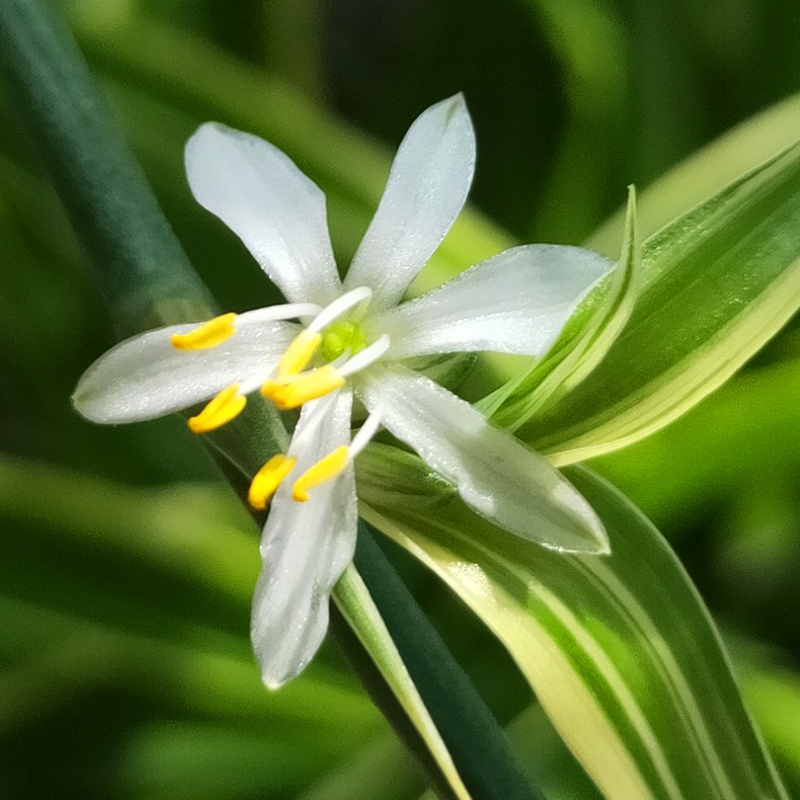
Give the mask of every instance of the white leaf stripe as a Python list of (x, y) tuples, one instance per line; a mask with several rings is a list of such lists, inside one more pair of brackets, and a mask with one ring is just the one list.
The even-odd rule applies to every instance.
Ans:
[(582, 471), (569, 475), (600, 513), (610, 530), (615, 555), (608, 559), (554, 555), (513, 539), (474, 515), (455, 498), (446, 498), (418, 512), (411, 506), (372, 494), (366, 484), (361, 499), (380, 509), (362, 507), (362, 513), (433, 570), (489, 625), (511, 653), (565, 740), (608, 800), (786, 800), (787, 796), (743, 706), (713, 624), (680, 565), (653, 527), (609, 487)]
[[(615, 665), (610, 655), (570, 609), (553, 593), (542, 587), (538, 593), (538, 598), (543, 600), (548, 609), (571, 637), (570, 662), (579, 678), (585, 681), (613, 724), (616, 732), (624, 728), (636, 730), (642, 752), (652, 766), (653, 777), (660, 783), (655, 795), (681, 800), (683, 796), (656, 734), (649, 722), (631, 687)], [(550, 635), (557, 641), (556, 628), (549, 628)], [(632, 750), (631, 742), (627, 741), (624, 746)], [(587, 662), (595, 668), (587, 671)], [(641, 767), (642, 760), (641, 755), (638, 759)]]
[[(663, 639), (652, 619), (634, 597), (614, 575), (601, 564), (589, 565), (576, 560), (574, 566), (589, 579), (595, 577), (597, 587), (614, 606), (621, 619), (632, 629), (634, 635), (648, 654), (653, 671), (661, 678), (664, 689), (672, 699), (674, 709), (681, 719), (681, 729), (690, 737), (700, 765), (704, 769), (708, 785), (721, 800), (735, 796), (735, 792), (714, 744), (713, 739), (692, 697), (691, 689), (678, 663), (670, 649), (662, 645)], [(743, 753), (743, 763), (748, 763)]]
[(797, 217), (800, 212), (800, 147), (794, 146), (763, 163), (700, 206), (653, 235), (644, 245), (642, 276), (645, 285), (625, 331), (613, 342), (602, 363), (572, 392), (519, 429), (520, 437), (560, 465), (578, 462), (625, 446), (667, 425), (721, 385), (789, 320), (797, 309), (800, 296), (800, 239), (797, 232)]
[[(437, 542), (405, 527), (401, 527), (363, 507), (362, 516), (392, 537), (435, 572), (476, 612), (506, 646), (533, 687), (538, 699), (562, 736), (601, 790), (613, 800), (683, 800), (653, 732), (624, 682), (612, 667), (609, 672), (590, 668), (592, 681), (585, 673), (602, 651), (597, 641), (587, 651), (586, 646), (591, 638), (574, 617), (563, 619), (551, 607), (543, 587), (536, 587), (537, 613), (520, 613), (514, 594), (503, 590), (501, 581), (489, 581), (494, 604), (489, 614), (485, 606), (487, 573), (476, 567), (472, 579), (466, 581), (461, 547), (447, 548), (440, 541), (453, 538), (453, 532), (438, 530)], [(497, 556), (471, 539), (460, 541), (484, 567)], [(618, 731), (624, 726), (637, 731), (636, 750), (646, 753), (648, 765), (631, 756), (632, 742), (621, 738)], [(503, 577), (513, 576), (529, 591), (530, 576), (510, 570)], [(594, 730), (590, 746), (581, 732)], [(611, 662), (603, 652), (601, 660), (607, 668)], [(642, 774), (646, 766), (650, 776)]]

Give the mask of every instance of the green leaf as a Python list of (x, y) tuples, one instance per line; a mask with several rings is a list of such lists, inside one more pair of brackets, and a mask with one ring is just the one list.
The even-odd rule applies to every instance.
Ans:
[[(607, 798), (646, 800), (745, 800), (786, 797), (743, 705), (715, 627), (681, 565), (655, 528), (609, 485), (582, 469), (568, 470), (569, 477), (599, 514), (609, 532), (613, 554), (607, 558), (558, 555), (522, 542), (479, 518), (451, 494), (444, 493), (420, 507), (361, 486), (365, 516), (428, 566), (487, 624), (510, 652), (566, 743)], [(395, 461), (398, 486), (413, 480), (413, 468), (403, 477), (401, 462)]]
[(800, 719), (800, 679), (795, 672), (773, 665), (760, 665), (746, 670), (741, 677), (743, 692), (761, 724), (767, 738), (774, 749), (776, 758), (784, 768), (787, 780), (792, 779), (796, 785), (800, 783), (800, 727), (790, 721)]
[[(568, 241), (575, 238), (575, 231), (591, 230), (602, 211), (603, 197), (597, 187), (618, 185), (620, 164), (629, 165), (630, 151), (622, 146), (628, 115), (626, 107), (635, 85), (627, 74), (633, 70), (633, 63), (626, 55), (629, 45), (613, 4), (605, 0), (517, 0), (516, 4), (527, 10), (533, 25), (547, 40), (560, 65), (559, 83), (566, 107), (564, 128), (558, 141), (555, 163), (541, 176), (544, 183), (544, 197), (537, 205), (532, 232), (534, 241)], [(616, 253), (620, 238), (618, 234), (610, 252)], [(537, 234), (548, 231), (544, 237)]]
[(423, 740), (453, 792), (453, 796), (462, 800), (469, 800), (470, 796), (461, 779), (445, 744), (397, 649), (389, 631), (363, 580), (354, 566), (350, 565), (334, 589), (333, 598), (346, 620), (374, 661), (384, 678)]
[[(792, 359), (749, 370), (739, 374), (720, 391), (697, 406), (673, 425), (630, 447), (598, 459), (593, 465), (631, 498), (654, 520), (669, 522), (671, 529), (678, 529), (709, 504), (717, 504), (725, 497), (741, 499), (743, 489), (774, 487), (777, 493), (785, 491), (780, 474), (793, 475), (800, 471), (800, 407), (797, 402), (800, 392), (800, 362)], [(760, 525), (755, 525), (760, 548), (765, 547), (765, 533)], [(794, 519), (794, 499), (792, 491), (786, 498), (792, 504), (786, 513), (789, 519)], [(793, 521), (790, 528), (792, 541), (797, 539)]]
[(225, 487), (203, 484), (152, 488), (119, 486), (106, 480), (22, 459), (0, 458), (0, 581), (0, 655), (17, 657), (25, 667), (18, 678), (7, 672), (0, 688), (0, 726), (18, 702), (69, 692), (69, 675), (113, 675), (143, 685), (142, 694), (162, 701), (179, 699), (203, 713), (242, 719), (274, 714), (297, 719), (296, 700), (302, 696), (315, 726), (321, 725), (316, 709), (324, 707), (366, 738), (376, 719), (364, 697), (320, 665), (313, 665), (300, 682), (273, 696), (266, 692), (258, 677), (247, 637), (247, 624), (252, 588), (260, 566), (255, 539), (246, 513)]
[(614, 270), (580, 307), (548, 354), (529, 371), (485, 399), (478, 406), (499, 424), (513, 431), (520, 427), (544, 407), (551, 405), (584, 379), (601, 361), (628, 321), (636, 300), (640, 279), (641, 253), (636, 224), (636, 190), (631, 186), (626, 216), (625, 233), (621, 256)]
[[(308, 97), (272, 75), (260, 70), (181, 28), (158, 22), (154, 16), (143, 12), (117, 20), (113, 26), (96, 25), (89, 15), (76, 14), (71, 21), (77, 38), (97, 69), (129, 85), (124, 102), (135, 102), (145, 89), (166, 102), (168, 113), (177, 108), (203, 121), (213, 118), (261, 136), (286, 153), (327, 193), (336, 253), (351, 257), (382, 195), (392, 157), (387, 148), (308, 101)], [(414, 295), (436, 286), (476, 262), (514, 244), (513, 239), (472, 208), (464, 209), (444, 242), (410, 288)], [(141, 129), (141, 121), (134, 117), (127, 120), (132, 127)], [(152, 131), (137, 131), (153, 145)], [(174, 57), (177, 50), (184, 55), (179, 60)]]
[[(376, 605), (408, 673), (440, 734), (469, 793), (476, 800), (536, 800), (542, 796), (512, 754), (506, 736), (465, 672), (412, 596), (373, 537), (374, 530), (361, 520), (354, 563)], [(386, 661), (379, 651), (372, 655), (379, 664)]]
[(574, 463), (624, 446), (668, 424), (720, 385), (785, 324), (800, 304), (800, 146), (795, 146), (769, 160), (645, 241), (642, 253), (642, 291), (627, 325), (595, 370), (560, 401), (517, 429), (517, 435), (559, 464)]
[[(718, 193), (739, 177), (797, 142), (800, 125), (800, 94), (795, 94), (740, 123), (705, 147), (695, 152), (640, 193), (638, 212), (639, 231), (645, 239), (670, 224), (688, 209), (696, 206)], [(584, 244), (588, 247), (604, 254), (614, 254), (624, 231), (626, 213), (624, 208), (600, 226)]]

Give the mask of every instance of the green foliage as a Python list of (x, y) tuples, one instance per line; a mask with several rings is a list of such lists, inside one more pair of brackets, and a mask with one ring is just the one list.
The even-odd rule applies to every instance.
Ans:
[[(0, 407), (9, 423), (0, 433), (0, 464), (0, 704), (1, 783), (12, 797), (155, 798), (189, 797), (412, 798), (427, 781), (365, 698), (338, 653), (329, 646), (300, 680), (275, 695), (263, 692), (247, 644), (249, 597), (258, 567), (254, 525), (216, 481), (216, 467), (174, 420), (122, 430), (94, 430), (71, 414), (67, 398), (82, 369), (112, 341), (85, 259), (48, 181), (52, 175), (105, 282), (105, 298), (134, 298), (112, 321), (121, 332), (203, 314), (209, 302), (131, 161), (118, 158), (119, 139), (89, 90), (60, 95), (44, 60), (34, 61), (43, 88), (33, 121), (50, 140), (46, 170), (31, 152), (13, 82), (0, 84), (0, 315)], [(735, 14), (717, 4), (556, 1), (459, 2), (391, 4), (367, 19), (357, 3), (68, 2), (73, 31), (184, 248), (225, 308), (246, 309), (269, 299), (267, 286), (237, 243), (190, 200), (183, 176), (181, 145), (197, 124), (211, 117), (264, 136), (283, 149), (326, 190), (339, 263), (346, 264), (380, 196), (390, 153), (365, 131), (393, 143), (427, 103), (464, 89), (477, 127), (480, 151), (475, 201), (497, 224), (473, 209), (464, 215), (413, 289), (419, 292), (517, 240), (579, 241), (617, 206), (627, 183), (647, 184), (678, 158), (795, 87), (799, 55), (789, 3), (741, 1)], [(800, 632), (793, 614), (800, 553), (796, 419), (797, 341), (791, 325), (754, 364), (672, 426), (615, 454), (608, 451), (659, 428), (713, 390), (784, 325), (797, 304), (798, 98), (791, 98), (696, 156), (640, 196), (641, 299), (618, 337), (636, 294), (637, 246), (631, 214), (616, 285), (589, 298), (555, 352), (539, 365), (483, 358), (459, 387), (471, 399), (493, 394), (498, 420), (564, 462), (607, 452), (596, 464), (652, 515), (677, 547), (712, 610), (737, 632), (733, 652), (745, 697), (792, 792), (800, 789), (800, 754), (791, 710), (797, 706)], [(518, 665), (423, 570), (388, 552), (502, 723), (517, 717), (509, 729), (521, 763), (549, 799), (599, 796), (531, 701), (520, 670), (606, 797), (631, 786), (636, 797), (781, 796), (747, 718), (710, 622), (670, 549), (626, 501), (583, 471), (571, 476), (607, 519), (616, 554), (598, 562), (525, 551), (461, 509), (448, 487), (411, 456), (384, 443), (363, 453), (361, 488), (392, 534), (403, 540), (491, 625)], [(283, 435), (261, 408), (217, 445), (249, 473)], [(593, 725), (573, 730), (552, 691), (569, 683)], [(589, 240), (616, 258), (624, 238), (619, 214)], [(76, 136), (67, 152), (56, 130), (89, 124), (103, 142), (104, 158)], [(4, 37), (0, 58), (22, 58), (21, 41)], [(36, 7), (32, 0), (14, 0), (1, 13)], [(445, 362), (454, 382), (471, 365)], [(575, 375), (570, 392), (551, 376)], [(540, 677), (556, 663), (552, 687)]]
[[(642, 286), (629, 322), (603, 358), (602, 363), (565, 397), (529, 422), (513, 404), (496, 415), (501, 423), (512, 424), (518, 436), (538, 449), (551, 453), (559, 464), (583, 460), (636, 441), (671, 422), (724, 382), (789, 320), (797, 309), (800, 290), (800, 237), (796, 231), (800, 209), (800, 147), (793, 147), (754, 169), (649, 238), (642, 246)], [(713, 149), (706, 157), (718, 158)]]
[(408, 503), (404, 497), (362, 492), (371, 520), (433, 569), (488, 626), (506, 646), (557, 729), (606, 797), (673, 798), (785, 798), (748, 720), (715, 630), (683, 569), (654, 527), (621, 496), (589, 472), (574, 470), (567, 473), (603, 520), (613, 547), (608, 558), (570, 556), (530, 548), (477, 516), (448, 492), (421, 507)]
[(543, 408), (558, 401), (600, 365), (611, 347), (627, 325), (634, 307), (638, 300), (641, 277), (641, 249), (637, 226), (635, 189), (630, 188), (621, 256), (612, 273), (585, 300), (551, 350), (528, 371), (524, 372), (481, 401), (480, 408), (500, 425), (516, 432), (541, 413)]

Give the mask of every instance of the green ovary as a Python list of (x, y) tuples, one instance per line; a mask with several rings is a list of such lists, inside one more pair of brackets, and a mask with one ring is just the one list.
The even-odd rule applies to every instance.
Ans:
[(366, 333), (360, 324), (349, 321), (339, 321), (333, 323), (326, 328), (320, 347), (320, 354), (327, 363), (333, 361), (349, 350), (349, 355), (353, 355), (366, 347)]

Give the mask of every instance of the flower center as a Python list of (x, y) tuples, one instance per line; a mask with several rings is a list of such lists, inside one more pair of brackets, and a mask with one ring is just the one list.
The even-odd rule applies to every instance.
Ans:
[(365, 329), (359, 323), (349, 320), (343, 320), (332, 323), (324, 332), (319, 352), (325, 362), (332, 362), (339, 358), (346, 353), (354, 355), (364, 349), (367, 345)]
[[(347, 377), (366, 368), (385, 354), (389, 347), (389, 336), (383, 335), (368, 344), (366, 331), (361, 322), (359, 308), (371, 300), (372, 292), (368, 287), (360, 287), (343, 294), (323, 309), (298, 304), (257, 310), (238, 317), (231, 313), (213, 319), (186, 333), (171, 336), (172, 346), (180, 350), (197, 350), (215, 348), (235, 334), (236, 324), (261, 322), (277, 318), (302, 317), (318, 311), (310, 324), (294, 338), (279, 360), (268, 379), (260, 383), (260, 393), (282, 410), (297, 408), (313, 400), (329, 395), (345, 385)], [(380, 423), (380, 414), (371, 414), (348, 447), (343, 445), (327, 455), (294, 480), (292, 498), (303, 503), (309, 499), (309, 489), (333, 479), (344, 471), (377, 430)], [(189, 428), (196, 433), (207, 433), (229, 422), (244, 409), (247, 394), (259, 387), (250, 380), (226, 387), (214, 397), (199, 414), (189, 419)], [(278, 454), (263, 466), (251, 483), (248, 498), (252, 508), (265, 509), (278, 486), (292, 473), (297, 457)], [(323, 405), (311, 413), (328, 414), (330, 409)]]
[[(365, 368), (383, 355), (389, 347), (388, 337), (381, 337), (368, 344), (364, 326), (348, 314), (358, 316), (358, 308), (370, 300), (372, 293), (368, 287), (360, 287), (342, 295), (320, 311), (310, 324), (291, 343), (279, 361), (272, 375), (261, 387), (261, 394), (282, 410), (295, 408), (328, 394), (343, 386), (348, 376)], [(317, 358), (324, 363), (308, 370)]]

